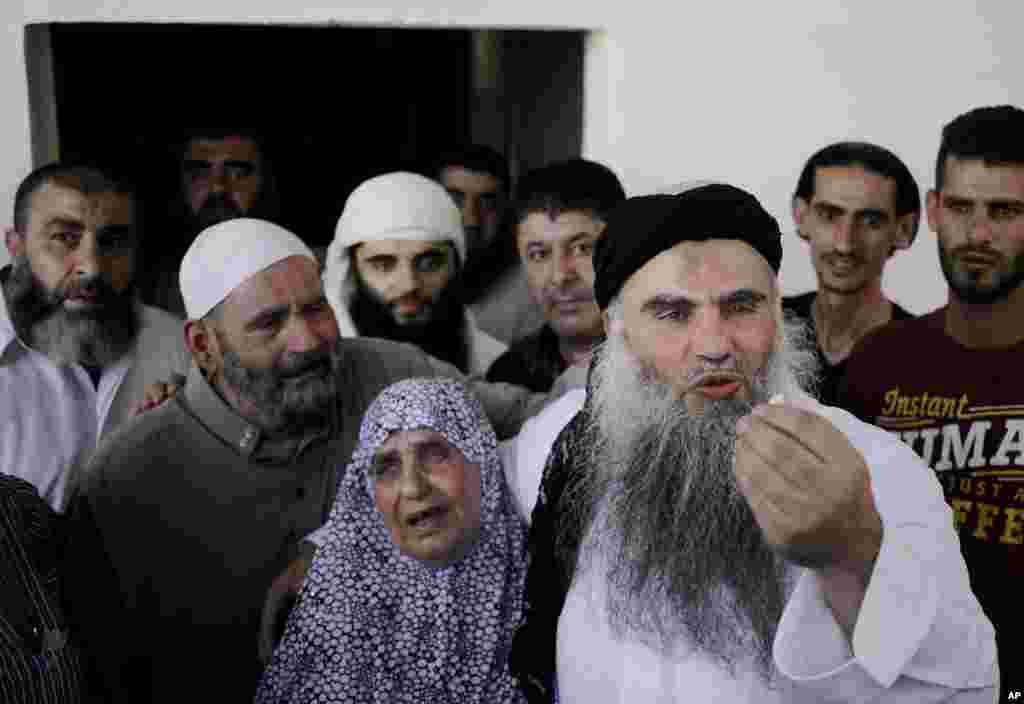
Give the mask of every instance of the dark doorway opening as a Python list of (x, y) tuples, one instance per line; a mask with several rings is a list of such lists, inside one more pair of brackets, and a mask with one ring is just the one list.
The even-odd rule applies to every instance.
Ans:
[(34, 140), (54, 140), (50, 145), (33, 144), (37, 162), (45, 155), (115, 164), (136, 174), (151, 222), (170, 210), (176, 197), (181, 129), (194, 126), (241, 126), (258, 129), (266, 136), (281, 196), (281, 221), (314, 246), (329, 243), (345, 197), (359, 182), (375, 174), (402, 168), (424, 172), (439, 151), (456, 143), (483, 142), (507, 154), (514, 174), (553, 160), (580, 155), (582, 136), (583, 31), (501, 31), (348, 27), (109, 24), (54, 24), (28, 26), (26, 46), (41, 47), (52, 55), (28, 58), (33, 120), (49, 115), (54, 129), (33, 129)]

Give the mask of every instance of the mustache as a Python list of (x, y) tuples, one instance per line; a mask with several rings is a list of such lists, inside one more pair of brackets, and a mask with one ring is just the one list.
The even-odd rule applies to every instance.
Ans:
[(200, 212), (212, 210), (226, 210), (239, 211), (237, 206), (227, 193), (214, 193), (207, 196), (200, 208)]
[(98, 303), (104, 303), (118, 297), (112, 286), (97, 274), (80, 278), (57, 291), (61, 303), (69, 298), (80, 296), (90, 296), (96, 298)]
[(310, 372), (318, 371), (325, 375), (330, 371), (331, 361), (331, 355), (329, 351), (323, 350), (312, 350), (307, 352), (289, 353), (278, 366), (277, 375), (283, 379), (291, 379), (302, 376)]
[(1000, 252), (989, 246), (981, 246), (968, 244), (957, 247), (952, 250), (952, 254), (957, 258), (973, 257), (980, 258), (992, 261), (998, 261), (1001, 257)]
[(593, 289), (583, 286), (563, 289), (555, 288), (544, 289), (541, 295), (543, 303), (550, 304), (573, 303), (582, 303), (595, 301)]
[[(29, 325), (49, 317), (61, 311), (64, 302), (70, 298), (83, 295), (93, 298), (100, 311), (121, 305), (133, 296), (133, 286), (121, 293), (116, 292), (111, 285), (98, 273), (79, 278), (50, 290), (38, 279), (25, 259), (18, 259), (12, 265), (9, 287), (13, 316), (17, 318), (20, 324)], [(90, 317), (90, 313), (75, 313), (80, 316)]]

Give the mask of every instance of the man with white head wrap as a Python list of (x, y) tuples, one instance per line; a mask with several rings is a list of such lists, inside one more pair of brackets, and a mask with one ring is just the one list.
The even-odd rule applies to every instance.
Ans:
[(594, 256), (596, 298), (604, 313), (608, 340), (592, 363), (588, 389), (550, 407), (525, 429), (520, 460), (537, 459), (536, 446), (552, 446), (531, 520), (526, 622), (516, 636), (511, 663), (533, 702), (552, 701), (600, 703), (685, 701), (778, 703), (829, 702), (993, 702), (998, 680), (993, 629), (974, 596), (941, 491), (906, 445), (835, 408), (819, 405), (804, 394), (809, 356), (783, 321), (777, 275), (782, 255), (779, 226), (751, 194), (726, 184), (706, 183), (679, 192), (630, 199), (612, 211)]
[[(195, 695), (195, 683), (202, 682), (205, 699), (221, 702), (250, 701), (261, 669), (257, 656), (257, 635), (263, 598), (272, 581), (296, 555), (300, 539), (324, 523), (334, 498), (337, 468), (345, 466), (356, 443), (360, 418), (374, 396), (390, 383), (413, 376), (461, 376), (457, 370), (408, 345), (361, 338), (339, 339), (334, 316), (324, 296), (314, 255), (295, 235), (266, 221), (241, 218), (215, 225), (200, 234), (181, 263), (181, 284), (187, 312), (186, 336), (194, 360), (183, 390), (174, 399), (145, 414), (102, 448), (90, 466), (82, 497), (72, 507), (74, 560), (96, 589), (80, 598), (87, 647), (106, 663), (125, 701), (178, 702)], [(508, 437), (543, 400), (513, 386), (471, 384), (501, 436)], [(102, 569), (108, 558), (114, 570)]]
[(451, 197), (440, 184), (413, 173), (397, 172), (377, 176), (360, 184), (349, 196), (336, 226), (335, 237), (328, 249), (323, 279), (325, 292), (338, 320), (341, 335), (379, 337), (415, 344), (431, 355), (448, 362), (469, 374), (483, 374), (507, 347), (478, 328), (471, 312), (463, 304), (461, 293), (461, 273), (466, 260), (466, 242), (460, 212)]

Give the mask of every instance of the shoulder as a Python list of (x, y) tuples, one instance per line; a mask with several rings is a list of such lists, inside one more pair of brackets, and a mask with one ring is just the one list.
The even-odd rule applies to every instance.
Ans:
[(190, 357), (185, 343), (184, 322), (181, 318), (156, 307), (141, 304), (140, 309), (141, 327), (137, 344), (139, 365), (152, 365), (163, 366), (159, 360), (169, 361), (175, 366), (177, 371), (184, 371), (190, 362)]
[(89, 463), (85, 475), (85, 487), (87, 491), (93, 481), (107, 481), (142, 474), (163, 464), (159, 459), (169, 457), (186, 446), (185, 436), (193, 424), (195, 432), (206, 432), (196, 423), (190, 422), (190, 417), (178, 400), (170, 400), (154, 408), (129, 419), (116, 429), (101, 442)]
[[(850, 357), (850, 365), (855, 365), (859, 360), (862, 364), (865, 358), (874, 358), (880, 355), (891, 356), (895, 350), (906, 350), (909, 343), (918, 348), (925, 339), (934, 342), (945, 337), (943, 330), (944, 308), (919, 317), (895, 318), (888, 323), (873, 330), (859, 341)], [(908, 359), (912, 359), (911, 355), (903, 355)]]
[(427, 366), (429, 357), (419, 348), (411, 344), (397, 342), (380, 338), (364, 337), (344, 337), (339, 340), (337, 348), (341, 363), (344, 368), (372, 367), (377, 368), (395, 366)]
[(183, 334), (184, 319), (159, 308), (141, 303), (140, 308), (140, 316), (143, 334)]

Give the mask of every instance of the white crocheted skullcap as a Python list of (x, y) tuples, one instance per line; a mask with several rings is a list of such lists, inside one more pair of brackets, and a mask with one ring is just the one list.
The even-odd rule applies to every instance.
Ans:
[(183, 258), (179, 275), (181, 290), (188, 318), (194, 320), (204, 317), (242, 283), (257, 273), (288, 257), (304, 256), (317, 261), (313, 252), (301, 239), (287, 229), (268, 221), (251, 218), (239, 218), (222, 222), (205, 229), (196, 238)]

